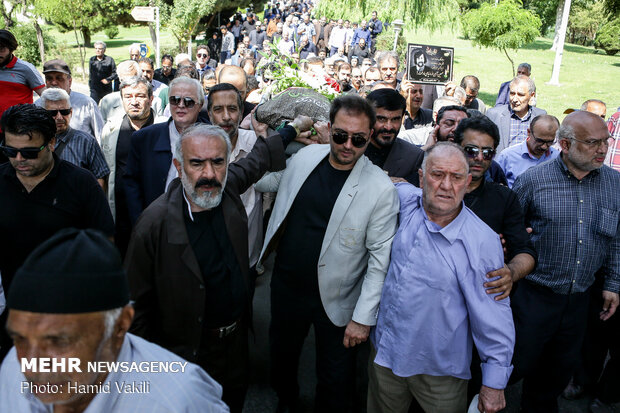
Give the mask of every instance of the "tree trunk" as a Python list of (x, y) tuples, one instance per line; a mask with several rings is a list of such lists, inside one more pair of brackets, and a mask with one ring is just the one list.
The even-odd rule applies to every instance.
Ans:
[(42, 31), (40, 26), (35, 16), (33, 19), (33, 24), (35, 28), (37, 39), (42, 65), (46, 60), (45, 57), (45, 49)]
[(14, 6), (9, 10), (7, 10), (3, 0), (0, 0), (0, 12), (2, 15), (4, 21), (5, 29), (10, 30), (10, 29), (14, 24), (11, 17)]
[(89, 47), (91, 47), (91, 36), (90, 29), (87, 27), (83, 27), (81, 30), (83, 36), (84, 44), (84, 48)]
[(557, 9), (556, 14), (556, 18), (555, 31), (554, 40), (551, 49), (553, 51), (555, 51), (557, 47), (559, 39), (561, 25), (564, 7), (564, 2), (563, 0), (559, 0)]
[(564, 2), (562, 19), (560, 28), (559, 33), (559, 38), (554, 62), (553, 67), (552, 75), (550, 80), (547, 84), (559, 86), (559, 77), (565, 40), (569, 17), (571, 4), (571, 0), (565, 0)]
[(503, 48), (502, 51), (503, 51), (510, 62), (512, 66), (513, 76), (514, 78), (516, 75), (515, 69), (514, 62), (509, 55), (507, 51), (507, 49)]

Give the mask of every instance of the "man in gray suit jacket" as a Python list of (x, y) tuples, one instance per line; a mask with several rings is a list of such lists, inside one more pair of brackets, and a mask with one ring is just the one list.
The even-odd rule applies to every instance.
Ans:
[(370, 327), (376, 323), (377, 311), (384, 279), (389, 263), (391, 243), (397, 227), (398, 198), (395, 189), (387, 175), (363, 156), (373, 131), (375, 112), (370, 103), (355, 95), (346, 95), (335, 100), (330, 111), (330, 145), (311, 145), (301, 150), (292, 158), (281, 179), (275, 205), (266, 234), (261, 260), (275, 250), (277, 254), (271, 283), (271, 300), (272, 318), (270, 333), (272, 373), (272, 384), (279, 398), (278, 412), (296, 411), (299, 393), (297, 370), (300, 352), (311, 323), (314, 327), (317, 349), (317, 387), (315, 410), (323, 412), (353, 412), (356, 346), (367, 340)]
[(496, 150), (498, 154), (504, 149), (508, 147), (525, 141), (528, 135), (527, 131), (532, 120), (537, 116), (542, 114), (546, 114), (546, 111), (530, 105), (530, 101), (535, 97), (536, 90), (534, 81), (528, 77), (523, 75), (519, 75), (511, 81), (510, 86), (509, 105), (502, 105), (489, 109), (486, 114), (499, 128), (500, 136), (500, 142)]

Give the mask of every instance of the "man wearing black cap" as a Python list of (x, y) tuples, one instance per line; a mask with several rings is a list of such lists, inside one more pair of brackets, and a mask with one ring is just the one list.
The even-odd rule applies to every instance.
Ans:
[(0, 100), (0, 115), (11, 106), (24, 103), (33, 103), (33, 91), (40, 95), (46, 87), (36, 68), (30, 63), (17, 58), (12, 53), (17, 49), (18, 45), (17, 41), (13, 34), (7, 30), (2, 29), (0, 32), (0, 89), (2, 93)]
[[(74, 129), (82, 131), (93, 136), (100, 142), (101, 140), (101, 132), (104, 124), (102, 116), (97, 105), (93, 99), (81, 93), (71, 90), (72, 80), (70, 68), (64, 60), (58, 59), (54, 59), (45, 63), (43, 67), (43, 72), (45, 79), (46, 88), (58, 88), (62, 89), (69, 94), (72, 114), (69, 126)], [(36, 104), (42, 107), (42, 100), (37, 100)]]
[[(9, 316), (6, 328), (15, 345), (0, 369), (0, 410), (23, 413), (47, 411), (51, 408), (55, 412), (100, 412), (131, 413), (139, 411), (160, 412), (229, 412), (221, 399), (221, 387), (200, 368), (157, 346), (127, 332), (134, 314), (129, 298), (129, 290), (119, 255), (114, 246), (99, 231), (68, 228), (60, 231), (35, 249), (17, 272), (8, 297)], [(48, 359), (60, 364), (45, 371), (39, 363)]]
[[(0, 166), (0, 249), (0, 271), (5, 292), (9, 290), (14, 273), (32, 250), (59, 230), (66, 227), (97, 228), (110, 237), (114, 234), (114, 225), (106, 198), (101, 188), (91, 173), (68, 162), (60, 160), (53, 152), (56, 129), (55, 121), (45, 109), (30, 104), (13, 106), (3, 113), (0, 124), (4, 136), (1, 148), (2, 154), (10, 159)], [(4, 329), (0, 329), (0, 360), (7, 353), (7, 337)], [(0, 315), (0, 326), (5, 323)]]

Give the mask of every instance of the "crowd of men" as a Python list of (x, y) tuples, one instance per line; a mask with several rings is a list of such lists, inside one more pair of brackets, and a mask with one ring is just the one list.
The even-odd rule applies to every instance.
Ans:
[[(242, 412), (248, 387), (255, 283), (272, 253), (269, 342), (272, 386), (278, 397), (277, 412), (300, 412), (298, 372), (300, 353), (311, 325), (316, 335), (316, 412), (463, 412), (476, 394), (478, 411), (497, 412), (506, 407), (504, 388), (523, 379), (521, 412), (558, 412), (558, 397), (593, 396), (591, 412), (608, 412), (620, 399), (620, 327), (617, 312), (620, 286), (620, 109), (606, 120), (606, 103), (591, 97), (561, 121), (536, 106), (536, 89), (530, 64), (522, 63), (516, 77), (500, 85), (496, 105), (488, 108), (478, 96), (481, 81), (473, 74), (441, 86), (414, 84), (403, 75), (403, 55), (376, 49), (377, 36), (386, 28), (375, 12), (359, 23), (314, 16), (312, 3), (269, 3), (262, 22), (252, 13), (234, 16), (192, 55), (163, 55), (160, 69), (131, 44), (128, 59), (117, 65), (98, 41), (90, 65), (90, 97), (72, 90), (71, 68), (60, 58), (43, 63), (43, 79), (34, 66), (14, 56), (18, 40), (8, 31), (0, 29), (0, 82), (6, 90), (1, 101), (0, 232), (0, 411), (161, 411)], [(255, 105), (272, 99), (274, 54), (339, 92), (322, 121), (305, 115), (303, 104), (281, 125), (268, 125), (257, 120)], [(179, 375), (24, 371), (22, 360), (42, 357), (76, 357), (83, 361), (189, 361), (188, 371)], [(116, 382), (153, 381), (149, 395), (105, 394), (96, 388)], [(66, 388), (75, 381), (93, 390), (71, 395)], [(360, 379), (368, 394), (361, 406), (357, 395)], [(40, 390), (45, 383), (62, 386), (59, 392)], [(368, 367), (358, 371), (360, 357)]]

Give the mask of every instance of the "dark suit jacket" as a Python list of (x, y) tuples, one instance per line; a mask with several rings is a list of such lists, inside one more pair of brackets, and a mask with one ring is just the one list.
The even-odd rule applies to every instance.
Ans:
[[(205, 293), (202, 273), (189, 241), (183, 216), (183, 208), (187, 207), (184, 201), (181, 180), (176, 177), (167, 191), (146, 208), (137, 223), (126, 255), (125, 266), (129, 280), (131, 296), (136, 311), (131, 331), (172, 351), (191, 362), (196, 362), (196, 352), (200, 347), (204, 321)], [(277, 134), (265, 140), (258, 138), (252, 151), (247, 157), (229, 165), (228, 176), (221, 204), (226, 230), (238, 263), (249, 292), (253, 287), (249, 275), (247, 216), (240, 196), (268, 170), (280, 170), (286, 166), (281, 136)], [(250, 315), (251, 303), (248, 299), (246, 317)]]
[(390, 152), (383, 167), (388, 173), (389, 177), (401, 177), (417, 187), (419, 187), (419, 177), (418, 170), (421, 166), (424, 156), (424, 151), (409, 142), (396, 138), (393, 144)]
[(165, 186), (169, 169), (172, 161), (172, 155), (169, 132), (170, 118), (168, 122), (155, 124), (135, 132), (131, 138), (131, 147), (128, 155), (125, 176), (125, 189), (130, 219), (134, 225), (142, 211), (165, 191)]
[[(500, 136), (500, 142), (495, 152), (499, 154), (499, 153), (510, 145), (510, 120), (511, 118), (510, 105), (502, 105), (500, 106), (495, 106), (487, 111), (486, 116), (496, 124), (499, 130)], [(536, 107), (532, 107), (532, 112), (530, 120), (542, 114), (546, 114), (545, 110)]]

